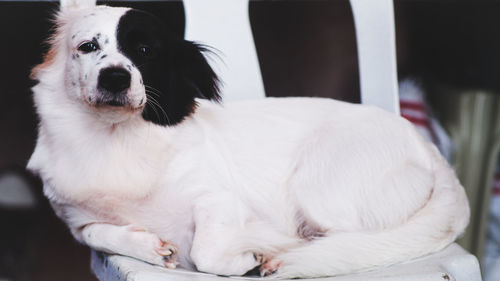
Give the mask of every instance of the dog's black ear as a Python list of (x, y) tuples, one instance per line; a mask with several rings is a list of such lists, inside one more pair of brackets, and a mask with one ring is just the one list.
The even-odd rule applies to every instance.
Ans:
[(194, 97), (207, 99), (219, 102), (221, 99), (219, 91), (219, 79), (207, 61), (203, 53), (211, 52), (205, 46), (189, 41), (182, 40), (178, 42), (175, 57), (177, 70), (181, 77), (177, 77), (182, 80), (177, 82), (178, 83), (185, 84), (181, 86), (183, 91), (188, 91)]

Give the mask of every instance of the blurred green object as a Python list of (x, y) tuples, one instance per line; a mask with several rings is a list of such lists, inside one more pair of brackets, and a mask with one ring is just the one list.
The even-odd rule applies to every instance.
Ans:
[(459, 241), (461, 245), (479, 258), (483, 256), (488, 218), (490, 200), (492, 193), (493, 177), (500, 149), (500, 95), (481, 90), (457, 90), (442, 87), (436, 95), (436, 111), (439, 115), (441, 121), (453, 140), (454, 144), (452, 156), (452, 163), (462, 184), (465, 188), (469, 199), (471, 210), (471, 220), (467, 231)]

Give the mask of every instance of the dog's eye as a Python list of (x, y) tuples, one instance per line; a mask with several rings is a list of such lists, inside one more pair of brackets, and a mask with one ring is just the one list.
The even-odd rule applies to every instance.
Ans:
[(86, 42), (82, 44), (78, 47), (78, 50), (84, 53), (88, 53), (93, 52), (99, 49), (99, 45), (97, 43), (93, 42)]
[(138, 54), (144, 57), (152, 57), (153, 53), (151, 48), (148, 46), (144, 45), (140, 45), (137, 50)]

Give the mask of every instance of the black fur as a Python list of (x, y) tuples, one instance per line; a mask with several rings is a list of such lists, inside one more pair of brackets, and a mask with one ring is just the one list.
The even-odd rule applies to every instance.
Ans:
[(202, 98), (220, 101), (217, 77), (202, 54), (206, 49), (195, 43), (179, 38), (162, 22), (151, 14), (136, 10), (129, 10), (120, 20), (117, 31), (118, 44), (120, 51), (128, 57), (137, 67), (140, 71), (148, 94), (148, 101), (142, 115), (145, 120), (161, 125), (175, 125), (194, 112), (196, 105), (195, 98)]

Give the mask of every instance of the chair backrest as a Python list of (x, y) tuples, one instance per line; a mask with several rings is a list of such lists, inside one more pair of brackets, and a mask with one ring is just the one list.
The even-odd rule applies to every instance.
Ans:
[(378, 106), (386, 110), (400, 114), (396, 58), (395, 30), (393, 0), (350, 0), (352, 10), (355, 24), (356, 32), (360, 78), (361, 100), (363, 104), (370, 104)]
[(209, 55), (210, 63), (223, 82), (222, 88), (224, 100), (235, 100), (265, 98), (265, 92), (249, 19), (248, 6), (248, 0), (184, 0), (184, 5), (186, 20), (186, 39), (203, 43), (215, 48), (215, 55)]
[[(200, 42), (212, 46), (217, 49), (220, 57), (210, 56), (211, 64), (224, 83), (222, 88), (224, 100), (237, 100), (261, 98), (265, 97), (265, 92), (250, 24), (248, 9), (249, 0), (183, 0), (186, 14), (186, 39)], [(358, 50), (361, 91), (361, 99), (363, 104), (371, 104), (399, 114), (399, 106), (395, 43), (394, 13), (392, 0), (350, 0), (355, 22)]]

